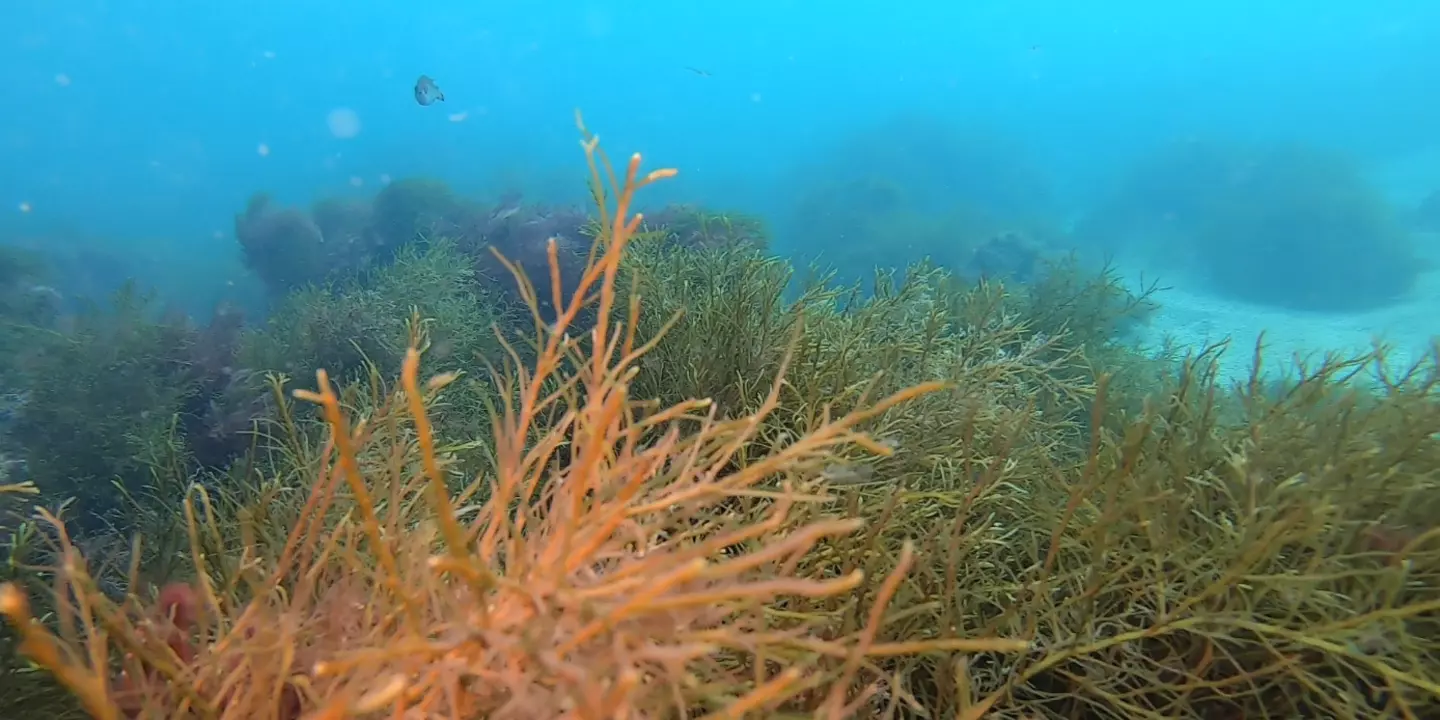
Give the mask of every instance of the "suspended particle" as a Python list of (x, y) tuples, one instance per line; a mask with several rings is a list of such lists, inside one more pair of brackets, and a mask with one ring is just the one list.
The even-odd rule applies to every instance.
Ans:
[(327, 126), (334, 137), (341, 139), (350, 139), (358, 136), (361, 130), (361, 122), (357, 113), (350, 108), (340, 107), (331, 110), (327, 117)]

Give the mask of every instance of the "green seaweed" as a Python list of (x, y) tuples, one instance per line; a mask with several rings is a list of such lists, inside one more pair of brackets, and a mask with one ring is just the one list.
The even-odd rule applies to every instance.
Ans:
[[(1035, 648), (1023, 658), (955, 653), (894, 660), (890, 710), (906, 717), (1050, 717), (1379, 716), (1432, 713), (1440, 704), (1440, 542), (1439, 518), (1440, 405), (1434, 356), (1404, 374), (1363, 381), (1380, 356), (1324, 357), (1278, 389), (1260, 380), (1230, 388), (1215, 379), (1219, 345), (1183, 359), (1144, 357), (1116, 341), (1127, 317), (1150, 310), (1150, 299), (1125, 294), (1110, 273), (1090, 277), (1063, 263), (1035, 286), (968, 285), (925, 265), (878, 277), (874, 296), (813, 282), (794, 304), (781, 300), (793, 269), (750, 248), (701, 253), (640, 252), (631, 265), (638, 291), (654, 311), (643, 327), (652, 332), (671, 316), (679, 319), (637, 375), (636, 388), (663, 397), (711, 397), (725, 416), (744, 414), (772, 382), (789, 338), (796, 338), (782, 406), (761, 437), (780, 446), (822, 418), (905, 383), (942, 379), (950, 388), (888, 412), (867, 428), (890, 452), (885, 458), (857, 449), (844, 464), (814, 468), (814, 482), (843, 498), (820, 515), (865, 518), (871, 530), (806, 560), (816, 575), (885, 577), (905, 539), (920, 541), (919, 564), (891, 602), (882, 641), (915, 642), (981, 636), (1028, 638)], [(839, 634), (857, 628), (879, 587), (869, 584), (849, 599), (785, 604), (776, 617), (833, 617)], [(759, 501), (734, 503), (735, 513), (755, 512)]]
[(75, 498), (83, 515), (98, 520), (109, 518), (123, 505), (122, 496), (146, 483), (156, 462), (167, 456), (175, 439), (178, 415), (195, 386), (184, 360), (194, 339), (190, 325), (178, 320), (156, 319), (152, 299), (130, 285), (117, 294), (110, 310), (92, 307), (76, 316), (71, 333), (49, 333), (34, 342), (33, 355), (24, 369), (28, 397), (11, 430), (13, 439), (23, 447), (29, 474), (41, 491), (56, 498)]

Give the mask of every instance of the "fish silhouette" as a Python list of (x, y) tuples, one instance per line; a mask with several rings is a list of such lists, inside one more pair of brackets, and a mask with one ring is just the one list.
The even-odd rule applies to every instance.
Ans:
[(437, 101), (444, 101), (445, 97), (444, 93), (432, 79), (425, 75), (421, 75), (416, 82), (414, 89), (414, 95), (416, 102), (423, 106), (428, 106)]

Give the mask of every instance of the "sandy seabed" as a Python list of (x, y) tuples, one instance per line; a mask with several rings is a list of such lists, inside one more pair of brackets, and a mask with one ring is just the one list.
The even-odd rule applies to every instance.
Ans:
[(1328, 351), (1352, 355), (1367, 352), (1379, 341), (1388, 348), (1387, 363), (1392, 369), (1404, 369), (1425, 358), (1440, 338), (1440, 236), (1431, 236), (1423, 242), (1429, 266), (1410, 293), (1393, 305), (1365, 312), (1340, 314), (1307, 313), (1214, 297), (1183, 278), (1161, 278), (1161, 285), (1170, 287), (1155, 296), (1160, 308), (1136, 337), (1143, 347), (1160, 347), (1167, 337), (1184, 347), (1197, 348), (1229, 338), (1231, 344), (1221, 359), (1221, 375), (1226, 380), (1240, 381), (1249, 378), (1255, 344), (1263, 331), (1265, 376), (1293, 366), (1296, 358), (1309, 359), (1311, 367)]

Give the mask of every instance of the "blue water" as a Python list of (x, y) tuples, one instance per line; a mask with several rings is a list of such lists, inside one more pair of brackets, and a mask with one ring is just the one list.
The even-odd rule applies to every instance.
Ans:
[[(585, 188), (572, 111), (578, 107), (614, 154), (643, 150), (651, 163), (676, 166), (682, 175), (650, 197), (785, 215), (796, 170), (830, 153), (840, 139), (903, 113), (997, 129), (1020, 144), (1053, 185), (1057, 215), (1080, 213), (1111, 177), (1157, 144), (1195, 135), (1303, 141), (1354, 153), (1396, 197), (1414, 199), (1440, 183), (1440, 2), (1429, 0), (1172, 0), (1168, 2), (985, 0), (904, 3), (740, 1), (696, 3), (652, 2), (201, 2), (169, 0), (7, 0), (0, 8), (0, 168), (0, 242), (90, 245), (132, 262), (141, 279), (199, 315), (224, 298), (254, 305), (259, 293), (240, 262), (231, 223), (251, 193), (263, 189), (292, 204), (327, 195), (372, 194), (388, 176), (433, 175), (472, 195), (522, 188), (528, 199), (581, 200)], [(448, 101), (421, 108), (410, 91), (420, 73), (436, 78)], [(354, 137), (337, 137), (328, 119), (337, 111), (360, 120)]]

